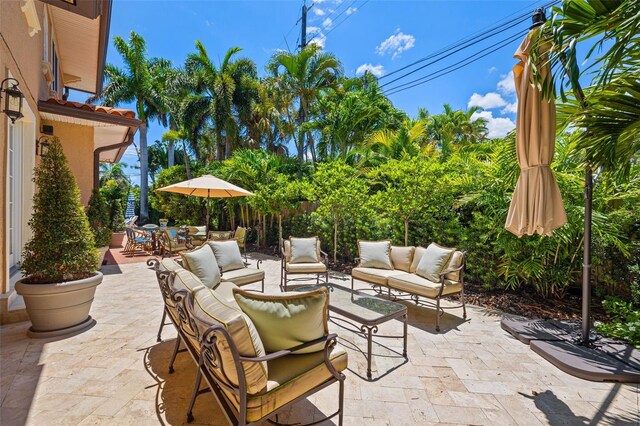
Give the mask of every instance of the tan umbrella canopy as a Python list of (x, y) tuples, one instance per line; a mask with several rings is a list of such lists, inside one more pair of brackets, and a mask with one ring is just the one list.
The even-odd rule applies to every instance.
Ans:
[[(518, 102), (516, 126), (516, 146), (518, 162), (521, 170), (511, 202), (505, 228), (519, 237), (536, 233), (543, 235), (549, 235), (556, 229), (564, 225), (567, 221), (562, 199), (556, 180), (550, 168), (554, 153), (556, 125), (555, 106), (554, 101), (543, 99), (540, 91), (533, 81), (532, 70), (528, 60), (531, 46), (533, 33), (540, 29), (531, 30), (513, 56), (520, 61), (513, 67)], [(550, 75), (548, 61), (538, 67), (543, 75)]]
[[(209, 174), (174, 184), (158, 189), (158, 191), (163, 191), (208, 198), (224, 198), (250, 196), (254, 195), (253, 193)], [(207, 236), (209, 229), (209, 217), (210, 213), (207, 205)]]

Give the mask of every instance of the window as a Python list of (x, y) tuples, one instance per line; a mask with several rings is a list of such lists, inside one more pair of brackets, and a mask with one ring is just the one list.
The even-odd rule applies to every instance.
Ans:
[(22, 179), (20, 166), (22, 162), (21, 154), (22, 140), (22, 124), (19, 122), (14, 124), (7, 120), (9, 128), (8, 139), (8, 166), (7, 175), (8, 195), (8, 222), (9, 228), (8, 232), (9, 242), (9, 268), (13, 269), (20, 260), (21, 252), (21, 219), (22, 215), (21, 184)]

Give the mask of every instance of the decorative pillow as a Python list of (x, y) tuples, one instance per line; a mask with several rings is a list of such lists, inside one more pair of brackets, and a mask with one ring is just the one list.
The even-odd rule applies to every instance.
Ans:
[(432, 242), (427, 248), (418, 265), (415, 273), (429, 280), (435, 282), (439, 282), (440, 278), (439, 274), (443, 271), (448, 264), (452, 254), (457, 249), (444, 248)]
[(414, 251), (416, 247), (410, 246), (406, 247), (402, 246), (391, 246), (390, 256), (392, 263), (394, 269), (401, 270), (407, 272), (409, 272), (412, 261)]
[(175, 272), (173, 283), (173, 287), (175, 291), (180, 290), (187, 290), (193, 293), (200, 288), (204, 288), (204, 283), (192, 272), (188, 270), (184, 269), (180, 269)]
[(391, 241), (381, 241), (377, 242), (365, 241), (358, 241), (359, 254), (360, 260), (359, 267), (365, 267), (392, 270), (393, 268), (390, 257), (391, 245)]
[(319, 261), (317, 253), (317, 247), (318, 241), (317, 237), (305, 238), (290, 237), (291, 245), (291, 258), (290, 263), (318, 263)]
[[(254, 357), (260, 357), (266, 355), (265, 349), (258, 333), (251, 319), (216, 291), (208, 288), (200, 288), (194, 294), (194, 315), (209, 322), (220, 324), (227, 329), (241, 356)], [(267, 362), (243, 362), (248, 393), (255, 394), (265, 389), (267, 384), (268, 370)], [(226, 341), (222, 338), (218, 341), (222, 362), (222, 367), (231, 380), (237, 384), (237, 375), (233, 359)], [(200, 329), (201, 333), (205, 331)]]
[(194, 273), (202, 282), (207, 288), (214, 288), (221, 282), (221, 276), (216, 258), (211, 248), (206, 245), (202, 245), (202, 246), (194, 250), (180, 253), (185, 268)]
[[(239, 289), (233, 289), (235, 299), (242, 311), (251, 318), (257, 329), (265, 349), (269, 353), (291, 348), (322, 337), (328, 335), (328, 314), (329, 294), (327, 289), (323, 287), (316, 290), (305, 292), (288, 292), (272, 295), (246, 291)], [(324, 349), (324, 344), (318, 344), (296, 352), (297, 354), (316, 352)]]
[(225, 272), (243, 268), (245, 267), (239, 247), (235, 240), (230, 240), (226, 241), (209, 241), (208, 245), (212, 249), (218, 264), (222, 269), (223, 272)]
[(416, 247), (413, 254), (413, 258), (411, 264), (409, 272), (411, 273), (415, 273), (418, 265), (424, 254), (426, 250), (426, 248), (422, 247), (418, 246), (420, 247)]
[[(457, 269), (462, 265), (463, 259), (463, 254), (459, 251), (455, 251), (452, 255), (448, 264), (445, 270)], [(445, 275), (445, 278), (449, 280), (459, 282), (460, 280), (460, 271), (455, 271), (457, 272), (452, 272)]]

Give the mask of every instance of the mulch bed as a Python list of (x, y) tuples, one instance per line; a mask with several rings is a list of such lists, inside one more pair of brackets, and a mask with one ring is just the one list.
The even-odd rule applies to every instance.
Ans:
[[(563, 299), (545, 299), (534, 293), (521, 289), (517, 292), (504, 289), (488, 289), (474, 283), (467, 282), (465, 286), (465, 300), (470, 304), (530, 318), (535, 318), (565, 320), (578, 320), (582, 318), (581, 295), (578, 288), (576, 294), (568, 292)], [(601, 300), (594, 296), (592, 300), (592, 316), (594, 320), (606, 320), (606, 315), (602, 308)], [(330, 259), (329, 268), (349, 275), (354, 265), (340, 261), (333, 263)], [(251, 246), (249, 251), (257, 252), (268, 255), (276, 255), (278, 247), (261, 247)]]

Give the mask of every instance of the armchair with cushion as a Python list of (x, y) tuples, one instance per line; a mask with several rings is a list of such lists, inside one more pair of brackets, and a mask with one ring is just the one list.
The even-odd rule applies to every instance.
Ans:
[(184, 235), (181, 235), (181, 231), (179, 228), (171, 227), (163, 228), (159, 235), (159, 239), (162, 255), (162, 257), (174, 255), (180, 252), (191, 248), (187, 240)]
[(290, 237), (288, 240), (284, 240), (282, 244), (281, 265), (281, 282), (280, 286), (282, 291), (287, 291), (287, 285), (289, 281), (295, 281), (304, 280), (307, 278), (289, 278), (289, 275), (302, 275), (316, 274), (316, 283), (319, 284), (321, 275), (325, 275), (325, 282), (328, 282), (328, 271), (327, 267), (328, 259), (328, 255), (322, 251), (320, 241), (317, 237), (303, 238)]
[[(287, 293), (277, 297), (234, 289), (235, 301), (227, 301), (214, 290), (203, 287), (195, 291), (179, 290), (173, 295), (178, 311), (188, 320), (179, 323), (195, 331), (199, 347), (186, 347), (198, 361), (198, 372), (187, 416), (188, 422), (193, 420), (192, 410), (198, 394), (211, 391), (217, 400), (231, 425), (258, 425), (285, 410), (293, 404), (337, 382), (339, 386), (338, 409), (323, 421), (337, 416), (339, 426), (343, 421), (344, 375), (342, 371), (347, 367), (348, 359), (346, 351), (337, 345), (337, 335), (328, 333), (327, 323), (328, 309), (328, 291), (323, 289), (307, 293)], [(202, 379), (207, 383), (208, 389), (199, 390)], [(287, 338), (272, 338), (280, 333)], [(262, 324), (259, 328), (255, 325), (258, 320)], [(267, 331), (271, 327), (278, 331)]]
[(247, 233), (248, 229), (243, 227), (238, 226), (236, 230), (233, 235), (233, 238), (237, 243), (242, 252), (243, 252), (245, 260), (247, 259), (246, 245)]
[(207, 241), (206, 226), (189, 226), (188, 229), (188, 238), (191, 245), (195, 247), (202, 245), (203, 243)]
[(153, 242), (152, 237), (149, 233), (134, 229), (131, 225), (130, 227), (125, 227), (125, 231), (127, 239), (127, 242), (123, 251), (127, 256), (133, 256), (138, 249), (140, 249), (145, 252), (150, 253), (152, 250), (152, 246)]

